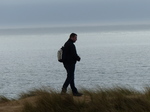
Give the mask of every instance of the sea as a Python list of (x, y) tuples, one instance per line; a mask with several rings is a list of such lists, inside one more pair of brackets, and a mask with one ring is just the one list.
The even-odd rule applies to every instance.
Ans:
[(144, 24), (138, 25), (104, 25), (70, 26), (64, 26), (42, 27), (18, 28), (1, 28), (0, 31), (0, 96), (4, 96), (10, 98), (16, 98), (22, 93), (34, 90), (34, 89), (49, 88), (55, 89), (57, 91), (61, 91), (61, 89), (66, 77), (66, 72), (64, 68), (62, 63), (58, 62), (57, 57), (57, 52), (64, 44), (68, 40), (70, 33), (77, 33), (78, 37), (76, 43), (75, 43), (78, 55), (81, 57), (81, 61), (76, 63), (75, 78), (75, 83), (77, 88), (82, 89), (93, 90), (99, 88), (104, 88), (123, 87), (130, 88), (134, 89), (138, 91), (144, 91), (146, 87), (149, 87), (150, 83), (150, 25)]

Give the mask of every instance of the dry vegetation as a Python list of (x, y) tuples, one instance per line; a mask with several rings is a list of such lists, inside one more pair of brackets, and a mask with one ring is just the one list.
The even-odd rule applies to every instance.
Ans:
[(74, 97), (70, 94), (66, 95), (60, 95), (60, 93), (47, 89), (39, 89), (31, 91), (30, 92), (21, 94), (19, 99), (15, 100), (10, 100), (4, 97), (0, 97), (0, 112), (150, 112), (150, 88), (146, 88), (145, 91), (141, 92), (129, 89), (117, 87), (117, 88), (110, 89), (106, 89), (90, 90), (82, 89), (82, 92), (85, 94), (81, 97)]

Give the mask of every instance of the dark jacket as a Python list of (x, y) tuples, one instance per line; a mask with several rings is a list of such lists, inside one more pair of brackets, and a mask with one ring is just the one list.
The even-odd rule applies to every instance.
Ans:
[(80, 61), (80, 58), (77, 53), (76, 48), (73, 41), (70, 39), (65, 43), (64, 48), (64, 59), (63, 63), (66, 64), (74, 64), (77, 62), (75, 61)]

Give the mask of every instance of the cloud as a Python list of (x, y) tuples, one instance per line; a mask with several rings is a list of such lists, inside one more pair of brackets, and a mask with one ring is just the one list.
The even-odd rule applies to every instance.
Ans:
[(71, 1), (69, 0), (57, 0), (1, 0), (0, 3), (0, 24), (3, 25), (39, 25), (44, 24), (42, 25), (61, 24), (84, 24), (97, 23), (101, 23), (106, 22), (104, 23), (123, 21), (121, 22), (130, 21), (145, 21), (150, 19), (149, 11), (150, 9), (149, 5), (150, 1), (144, 0), (131, 0), (133, 1), (125, 0), (92, 0), (94, 1), (88, 0), (82, 0), (84, 1), (78, 0)]

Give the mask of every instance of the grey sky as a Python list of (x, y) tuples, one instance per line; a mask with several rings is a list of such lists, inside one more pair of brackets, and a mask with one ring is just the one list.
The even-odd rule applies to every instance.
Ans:
[(97, 24), (118, 23), (128, 23), (126, 22), (133, 23), (149, 23), (150, 17), (149, 10), (150, 12), (150, 1), (148, 0), (81, 0), (30, 0), (0, 0), (0, 26), (2, 27), (15, 26), (38, 26), (65, 25), (70, 25), (91, 24)]

